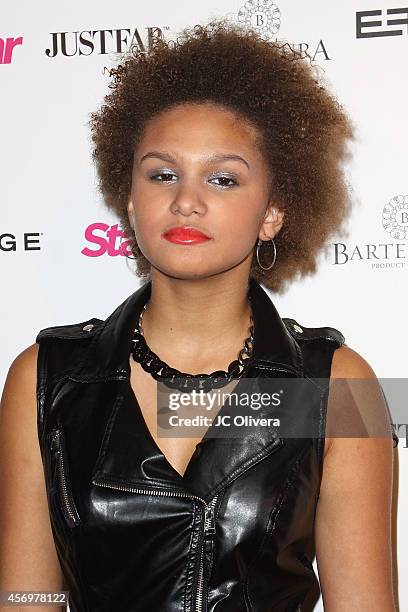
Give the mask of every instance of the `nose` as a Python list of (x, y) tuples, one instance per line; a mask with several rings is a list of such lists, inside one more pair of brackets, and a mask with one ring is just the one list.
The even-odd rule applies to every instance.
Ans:
[(171, 212), (174, 214), (180, 214), (184, 216), (189, 216), (194, 213), (203, 215), (207, 209), (207, 207), (200, 192), (200, 188), (195, 184), (189, 184), (185, 183), (178, 185), (177, 191), (171, 205)]

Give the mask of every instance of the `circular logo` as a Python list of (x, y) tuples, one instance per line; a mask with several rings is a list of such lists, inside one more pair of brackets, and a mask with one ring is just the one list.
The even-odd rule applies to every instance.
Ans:
[(275, 38), (280, 27), (281, 12), (275, 3), (271, 0), (248, 0), (240, 9), (238, 13), (238, 21), (250, 28), (256, 29), (264, 39), (271, 40)]
[(382, 223), (383, 227), (393, 238), (401, 240), (408, 239), (408, 195), (396, 195), (384, 206), (382, 216)]

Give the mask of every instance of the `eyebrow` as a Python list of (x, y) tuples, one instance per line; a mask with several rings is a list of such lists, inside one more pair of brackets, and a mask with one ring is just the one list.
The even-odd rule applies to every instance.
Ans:
[[(250, 168), (249, 163), (245, 159), (238, 155), (234, 154), (216, 154), (211, 156), (206, 159), (207, 162), (212, 163), (222, 161), (226, 161), (231, 160), (240, 162), (246, 165), (249, 170)], [(155, 151), (151, 151), (142, 156), (139, 162), (139, 166), (145, 159), (156, 158), (172, 163), (176, 164), (177, 163), (174, 157), (167, 153)]]

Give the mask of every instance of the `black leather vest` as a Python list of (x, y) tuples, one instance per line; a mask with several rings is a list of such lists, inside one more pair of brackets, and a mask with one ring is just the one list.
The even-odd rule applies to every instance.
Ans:
[[(40, 345), (38, 365), (38, 428), (52, 529), (72, 612), (241, 612), (293, 612), (307, 609), (301, 606), (311, 594), (319, 595), (318, 581), (312, 566), (314, 555), (314, 520), (322, 472), (327, 385), (316, 389), (320, 400), (316, 403), (299, 398), (284, 408), (286, 417), (296, 419), (301, 414), (316, 421), (321, 435), (315, 437), (283, 438), (275, 428), (253, 428), (244, 439), (204, 437), (197, 447), (182, 478), (164, 456), (148, 430), (130, 384), (129, 360), (132, 330), (151, 291), (149, 280), (125, 300), (105, 321), (95, 318), (77, 324), (51, 327), (39, 331), (36, 340)], [(266, 291), (251, 278), (249, 285), (255, 336), (251, 377), (274, 377), (329, 378), (333, 352), (345, 341), (342, 333), (330, 327), (306, 328), (290, 318), (281, 318)]]

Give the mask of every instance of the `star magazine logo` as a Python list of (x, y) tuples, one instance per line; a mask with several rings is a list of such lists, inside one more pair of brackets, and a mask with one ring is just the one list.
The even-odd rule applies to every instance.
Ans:
[(0, 64), (11, 64), (13, 59), (13, 55), (14, 51), (17, 46), (21, 46), (23, 43), (23, 36), (13, 37), (0, 38)]
[(87, 257), (100, 257), (104, 255), (112, 257), (122, 256), (127, 257), (133, 257), (131, 249), (129, 245), (131, 241), (118, 224), (110, 225), (103, 222), (94, 222), (85, 228), (84, 236), (90, 246), (85, 246), (80, 252)]

